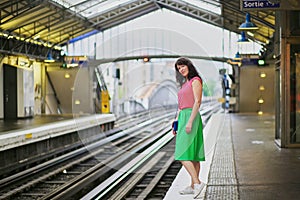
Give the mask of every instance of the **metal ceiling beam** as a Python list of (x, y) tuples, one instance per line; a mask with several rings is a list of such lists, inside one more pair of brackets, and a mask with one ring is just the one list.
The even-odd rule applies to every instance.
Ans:
[[(68, 24), (73, 24), (73, 26), (78, 28), (78, 30), (82, 30), (82, 34), (86, 33), (85, 29), (91, 30), (91, 23), (87, 19), (68, 9), (56, 3), (49, 0), (34, 0), (36, 1), (28, 0), (14, 0), (10, 1), (7, 1), (1, 4), (0, 5), (7, 10), (0, 11), (2, 13), (1, 18), (1, 22), (0, 26), (6, 34), (17, 36), (15, 37), (20, 36), (28, 42), (30, 38), (32, 40), (35, 36), (40, 35), (38, 41), (42, 41), (42, 43), (49, 43), (49, 39), (53, 43), (64, 43), (67, 41), (58, 41), (63, 37), (48, 37), (54, 35), (60, 35), (57, 31), (57, 29), (61, 30), (66, 29), (69, 25), (64, 24), (64, 21), (70, 20)], [(63, 34), (67, 35), (62, 38), (68, 38), (73, 35), (78, 35), (78, 31), (74, 34), (71, 32)], [(50, 14), (40, 17), (41, 13), (41, 10), (45, 10), (45, 13), (50, 13)], [(30, 21), (22, 20), (22, 18), (27, 19), (30, 15)], [(9, 12), (9, 15), (5, 14)], [(15, 47), (19, 49), (19, 46)], [(2, 28), (7, 27), (9, 28)]]
[[(217, 5), (215, 4), (223, 2), (223, 10), (225, 6), (225, 8), (232, 11), (233, 13), (237, 13), (237, 17), (241, 20), (240, 22), (235, 19), (231, 19), (224, 15), (219, 15), (198, 7), (192, 4), (179, 0), (153, 0), (154, 4), (159, 8), (165, 8), (205, 22), (219, 27), (228, 29), (229, 30), (237, 33), (241, 32), (238, 29), (239, 23), (242, 23), (243, 18), (246, 12), (241, 11), (237, 8), (239, 8), (239, 1), (224, 1), (218, 2), (213, 0), (205, 1), (213, 5)], [(111, 11), (103, 13), (99, 16), (98, 16), (95, 24), (103, 30), (107, 29), (122, 23), (129, 20), (126, 15), (122, 15), (122, 13), (115, 10), (111, 10)], [(262, 24), (272, 29), (274, 28), (274, 25), (259, 17), (253, 15), (253, 18), (258, 21)], [(131, 14), (131, 19), (135, 17), (143, 15), (143, 11), (147, 13), (146, 9), (145, 8), (135, 9), (135, 15)], [(261, 33), (257, 31), (257, 36), (261, 38), (257, 40), (262, 42), (262, 41), (269, 38), (268, 36)], [(139, 3), (140, 6), (147, 3), (146, 1), (135, 1), (131, 4), (135, 4)], [(121, 20), (114, 16), (120, 16), (120, 15), (124, 16), (125, 21), (119, 21)], [(122, 10), (122, 12), (126, 13), (130, 13), (130, 11)], [(123, 5), (119, 5), (124, 9), (127, 8)], [(236, 23), (235, 25), (231, 25), (231, 21)], [(127, 6), (130, 5), (128, 2)], [(251, 38), (254, 40), (256, 38)]]
[[(13, 7), (13, 6), (18, 4), (22, 2), (22, 0), (5, 0), (1, 2), (3, 2), (4, 3), (0, 3), (0, 9), (3, 10), (4, 10), (9, 7)], [(25, 0), (23, 0), (23, 1), (27, 1)]]
[[(80, 2), (69, 7), (72, 8), (74, 8), (72, 7), (77, 8), (79, 6), (81, 6), (88, 3), (95, 1), (96, 0), (87, 0)], [(102, 0), (99, 2), (98, 0), (96, 4), (98, 4), (100, 4), (108, 0)], [(92, 6), (96, 5), (95, 4), (93, 5)]]
[(209, 11), (198, 7), (192, 4), (187, 3), (183, 1), (175, 0), (155, 0), (151, 1), (147, 0), (138, 0), (136, 1), (131, 1), (118, 6), (117, 8), (113, 8), (94, 17), (89, 19), (93, 22), (93, 26), (99, 30), (104, 30), (120, 24), (153, 11), (157, 10), (161, 8), (166, 8), (174, 11), (197, 19), (219, 27), (223, 27), (223, 21), (222, 16)]
[[(40, 4), (36, 4), (37, 1), (34, 1), (29, 4), (15, 10), (14, 11), (12, 7), (10, 11), (8, 11), (4, 9), (3, 10), (7, 11), (7, 15), (5, 16), (1, 16), (1, 23), (7, 23), (18, 18), (22, 18), (24, 16), (28, 15), (28, 13), (33, 13), (40, 10), (42, 8), (38, 5)], [(8, 16), (13, 16), (6, 20), (2, 20), (4, 19), (10, 17)], [(19, 5), (21, 4), (16, 4)]]
[(108, 29), (126, 22), (144, 15), (152, 12), (158, 10), (158, 8), (156, 7), (151, 6), (151, 7), (144, 8), (138, 12), (135, 12), (129, 13), (125, 15), (118, 16), (113, 20), (109, 21), (111, 20), (104, 21), (100, 24), (97, 24), (97, 26), (99, 26), (102, 31)]
[[(106, 1), (108, 0), (103, 0), (105, 1), (99, 1), (101, 2), (98, 1), (94, 4), (87, 6), (83, 9), (80, 9), (76, 7), (79, 5), (75, 5), (74, 7), (79, 10), (80, 13), (85, 11), (93, 7), (101, 4)], [(90, 2), (90, 1), (91, 0), (87, 1)]]
[(93, 23), (93, 27), (97, 29), (103, 31), (101, 30), (107, 29), (125, 22), (133, 19), (137, 17), (153, 11), (158, 9), (156, 5), (155, 6), (154, 1), (144, 0), (138, 0), (136, 1), (130, 1), (113, 8), (94, 17), (89, 18), (89, 20)]
[(59, 37), (60, 37), (60, 40), (57, 40), (57, 42), (52, 44), (55, 46), (56, 45), (60, 45), (65, 43), (65, 41), (67, 41), (76, 37), (84, 34), (93, 30), (94, 29), (87, 29), (84, 27), (77, 27), (79, 28), (75, 28), (71, 31), (66, 31), (66, 33), (61, 33)]
[(59, 50), (55, 50), (44, 46), (26, 42), (24, 41), (17, 40), (13, 38), (9, 39), (2, 37), (0, 37), (0, 51), (1, 53), (19, 55), (23, 55), (34, 58), (39, 59), (44, 59), (46, 58), (49, 51), (51, 50), (52, 54), (55, 58), (60, 56), (60, 52)]
[[(220, 62), (226, 62), (230, 59), (229, 58), (223, 57), (214, 57), (204, 56), (186, 55), (169, 55), (163, 54), (161, 55), (147, 55), (150, 59), (163, 58), (173, 58), (184, 57), (188, 57), (192, 59), (196, 59), (213, 61)], [(144, 60), (142, 59), (146, 56), (126, 56), (126, 57), (108, 58), (93, 60), (89, 61), (89, 65), (94, 66), (98, 66), (101, 64), (103, 64), (113, 62), (117, 62), (131, 60)]]
[[(40, 15), (36, 16), (36, 15), (30, 20), (19, 24), (14, 27), (12, 27), (8, 30), (11, 32), (16, 30), (17, 29), (25, 27), (33, 24), (36, 23), (36, 24), (40, 24), (39, 20), (40, 21), (42, 21), (52, 16), (57, 12), (55, 11), (51, 11), (53, 12), (45, 13), (45, 15)], [(36, 28), (38, 27), (36, 26), (35, 26)]]
[[(246, 13), (245, 11), (241, 11), (239, 8), (240, 5), (234, 4), (235, 5), (231, 4), (235, 2), (236, 1), (227, 1), (221, 0), (220, 3), (222, 3), (223, 7), (225, 7), (230, 10), (234, 11), (236, 13), (242, 15), (240, 16), (243, 17), (247, 14)], [(275, 25), (274, 25), (259, 17), (255, 15), (251, 15), (252, 19), (254, 19), (263, 25), (270, 28), (274, 30), (275, 29)], [(242, 18), (240, 18), (242, 19), (244, 18)]]
[(193, 18), (200, 20), (213, 25), (216, 26), (224, 28), (223, 27), (223, 18), (222, 16), (209, 11), (196, 6), (192, 4), (187, 3), (183, 1), (175, 0), (156, 0), (156, 1), (160, 6), (177, 12)]
[[(216, 6), (220, 5), (224, 9), (238, 17), (238, 19), (232, 18), (231, 20), (231, 15), (227, 16), (217, 14), (181, 0), (133, 0), (117, 6), (88, 19), (79, 14), (51, 0), (4, 0), (0, 4), (0, 20), (1, 24), (13, 24), (8, 29), (4, 29), (3, 32), (11, 31), (15, 35), (26, 36), (27, 39), (33, 39), (36, 35), (41, 34), (39, 40), (49, 43), (48, 38), (54, 44), (64, 44), (70, 39), (96, 29), (102, 31), (154, 11), (164, 8), (171, 10), (218, 27), (224, 28), (239, 33), (238, 26), (239, 19), (243, 17), (245, 12), (239, 10), (239, 0), (232, 1), (226, 0), (204, 0), (203, 2)], [(273, 30), (274, 25), (257, 15), (252, 15), (252, 18), (264, 26)], [(72, 6), (74, 7), (85, 6), (92, 1), (87, 0), (79, 4)], [(50, 12), (52, 13), (45, 16), (41, 16), (38, 10), (42, 8), (45, 9), (45, 13)], [(32, 20), (17, 21), (21, 18), (28, 15), (32, 16)], [(261, 31), (257, 33), (257, 38), (268, 37)], [(17, 43), (16, 49), (23, 51), (21, 48), (24, 44)], [(70, 20), (67, 26), (63, 21)], [(99, 0), (96, 4), (100, 4), (104, 2)], [(16, 22), (16, 24), (9, 22), (11, 21)], [(235, 23), (232, 24), (230, 20)]]
[[(76, 27), (76, 24), (78, 27), (78, 23), (70, 21), (70, 22), (63, 23), (66, 25), (63, 26), (59, 25), (56, 27), (57, 26), (52, 27), (53, 30), (51, 31), (51, 35), (55, 35), (56, 34), (64, 32), (67, 32), (72, 28)], [(50, 35), (51, 40), (52, 38)]]

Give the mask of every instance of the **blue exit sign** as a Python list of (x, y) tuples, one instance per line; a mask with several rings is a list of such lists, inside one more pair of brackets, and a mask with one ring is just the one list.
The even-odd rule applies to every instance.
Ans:
[(271, 3), (270, 1), (266, 0), (241, 0), (241, 10), (251, 10), (268, 9), (273, 9), (280, 8), (280, 3)]

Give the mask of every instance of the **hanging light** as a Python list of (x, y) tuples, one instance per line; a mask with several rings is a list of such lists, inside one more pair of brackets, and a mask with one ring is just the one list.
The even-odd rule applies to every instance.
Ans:
[(241, 43), (249, 42), (249, 40), (246, 36), (245, 32), (243, 31), (242, 30), (241, 35), (240, 39), (236, 42)]
[(255, 24), (251, 22), (251, 18), (249, 13), (246, 13), (246, 21), (240, 25), (239, 30), (247, 31), (251, 31), (259, 29), (258, 28)]
[(242, 58), (239, 52), (238, 52), (234, 55), (236, 56), (232, 59), (237, 60), (242, 60)]
[(46, 62), (55, 62), (55, 61), (52, 56), (51, 52), (50, 52), (47, 54), (47, 58), (43, 61)]
[(72, 57), (71, 62), (70, 64), (67, 64), (68, 69), (70, 67), (78, 67), (78, 62), (73, 58)]
[(239, 52), (238, 52), (234, 55), (236, 56), (232, 59), (230, 59), (226, 62), (232, 65), (236, 65), (240, 67), (241, 65), (242, 67), (242, 58)]

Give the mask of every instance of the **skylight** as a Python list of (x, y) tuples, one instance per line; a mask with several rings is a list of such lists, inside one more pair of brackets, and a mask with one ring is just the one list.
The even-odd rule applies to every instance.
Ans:
[(133, 1), (131, 0), (53, 0), (53, 1), (62, 5), (67, 8), (68, 8), (77, 13), (83, 16), (88, 18), (94, 16), (95, 16), (104, 11), (112, 8), (127, 2)]
[(190, 4), (192, 4), (196, 6), (215, 13), (220, 15), (221, 13), (221, 7), (219, 2), (217, 1), (219, 0), (182, 0)]
[[(64, 6), (65, 7), (83, 16), (84, 17), (90, 18), (94, 16), (96, 16), (105, 11), (118, 6), (127, 2), (134, 2), (134, 0), (51, 0), (53, 1)], [(190, 4), (192, 4), (196, 6), (213, 12), (217, 14), (221, 14), (220, 4), (219, 4), (218, 0), (182, 0)]]

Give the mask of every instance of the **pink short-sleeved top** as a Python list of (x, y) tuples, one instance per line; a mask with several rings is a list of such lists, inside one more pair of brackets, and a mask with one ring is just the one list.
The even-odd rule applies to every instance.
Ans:
[(192, 87), (192, 82), (195, 80), (199, 80), (202, 86), (202, 80), (198, 77), (193, 77), (192, 79), (184, 83), (178, 93), (178, 108), (181, 110), (185, 108), (192, 108), (194, 104), (194, 97)]

